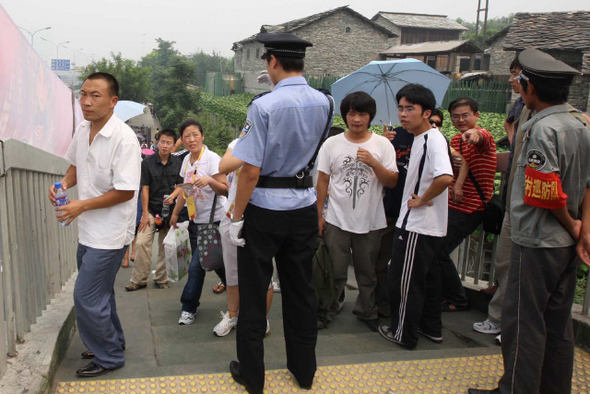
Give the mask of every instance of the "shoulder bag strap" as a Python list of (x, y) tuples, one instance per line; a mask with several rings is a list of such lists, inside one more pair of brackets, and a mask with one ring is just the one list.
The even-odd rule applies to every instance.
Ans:
[[(468, 171), (468, 176), (470, 179), (481, 199), (484, 204), (484, 208), (486, 207), (488, 203), (482, 190), (471, 170)], [(463, 141), (461, 137), (460, 144), (460, 152), (462, 156), (462, 151), (462, 147)]]
[[(414, 194), (416, 194), (417, 195), (419, 191), (421, 178), (422, 176), (425, 163), (427, 151), (427, 145), (428, 135), (424, 136), (425, 141), (423, 147), (423, 151), (420, 162), (417, 181), (414, 190)], [(406, 227), (410, 212), (410, 210), (408, 209), (403, 221), (402, 226), (402, 230), (406, 231)]]
[(214, 223), (214, 219), (216, 207), (217, 199), (217, 195), (216, 193), (214, 199), (213, 204), (211, 210), (210, 218), (209, 223)]
[(329, 109), (327, 121), (319, 142), (313, 155), (306, 168), (302, 170), (299, 174), (303, 173), (303, 175), (308, 175), (314, 165), (321, 146), (325, 140), (327, 135), (332, 117), (334, 106), (334, 100), (331, 95), (328, 94), (324, 91), (321, 92), (328, 98), (329, 102)]

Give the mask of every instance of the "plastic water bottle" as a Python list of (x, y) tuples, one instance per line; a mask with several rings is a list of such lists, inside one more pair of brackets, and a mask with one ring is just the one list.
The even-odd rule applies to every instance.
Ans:
[[(55, 182), (54, 186), (56, 190), (55, 199), (56, 207), (63, 206), (69, 203), (69, 200), (66, 192), (63, 188), (61, 182)], [(66, 226), (66, 222), (59, 222), (61, 226)]]
[[(170, 206), (163, 203), (162, 210), (162, 218), (165, 218), (169, 216), (170, 212)], [(164, 200), (168, 198), (170, 196), (168, 195), (164, 195)]]

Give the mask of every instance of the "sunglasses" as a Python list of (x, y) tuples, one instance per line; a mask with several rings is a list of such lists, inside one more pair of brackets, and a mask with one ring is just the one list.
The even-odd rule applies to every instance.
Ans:
[(442, 122), (438, 121), (430, 120), (430, 124), (433, 125), (437, 126), (438, 127), (442, 127)]

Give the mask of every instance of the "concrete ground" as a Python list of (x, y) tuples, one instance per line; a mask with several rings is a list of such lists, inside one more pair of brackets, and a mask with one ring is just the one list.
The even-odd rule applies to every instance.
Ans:
[[(214, 294), (211, 289), (219, 280), (213, 272), (207, 274), (200, 307), (195, 323), (190, 326), (179, 326), (180, 297), (186, 278), (164, 290), (157, 289), (152, 282), (146, 288), (133, 292), (126, 292), (123, 287), (128, 283), (132, 268), (119, 270), (115, 287), (118, 311), (127, 339), (126, 366), (98, 379), (123, 379), (228, 372), (229, 361), (236, 358), (235, 330), (222, 339), (213, 335), (212, 329), (220, 320), (220, 311), (226, 311), (226, 293)], [(443, 343), (437, 345), (422, 337), (414, 352), (401, 348), (382, 339), (378, 333), (371, 332), (365, 324), (352, 315), (352, 311), (357, 291), (347, 289), (345, 305), (341, 313), (328, 329), (320, 330), (316, 352), (319, 366), (326, 366), (359, 363), (442, 358), (499, 354), (502, 349), (494, 344), (494, 336), (480, 334), (472, 330), (472, 322), (485, 320), (486, 315), (475, 311), (443, 314)], [(267, 370), (286, 368), (280, 292), (275, 294), (270, 314), (271, 335), (265, 339), (265, 360)], [(85, 349), (77, 332), (57, 373), (55, 381), (60, 382), (77, 380), (75, 371), (89, 362), (79, 356)], [(354, 286), (354, 275), (351, 268), (349, 275)]]

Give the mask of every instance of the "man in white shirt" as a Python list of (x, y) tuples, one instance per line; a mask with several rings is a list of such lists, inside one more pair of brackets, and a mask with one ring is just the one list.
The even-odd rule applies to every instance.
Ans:
[[(136, 192), (139, 188), (141, 158), (139, 145), (134, 132), (114, 115), (114, 108), (118, 100), (118, 83), (112, 75), (100, 72), (89, 75), (84, 82), (80, 95), (80, 102), (85, 120), (79, 125), (65, 157), (70, 166), (61, 182), (64, 189), (71, 188), (77, 185), (79, 200), (71, 200), (67, 205), (56, 207), (58, 221), (68, 224), (78, 217), (79, 244), (77, 253), (78, 275), (74, 292), (75, 308), (80, 337), (88, 349), (81, 357), (94, 360), (76, 372), (79, 377), (95, 377), (124, 366), (125, 339), (115, 306), (114, 282), (124, 254), (134, 235), (137, 206)], [(55, 188), (51, 187), (49, 193), (50, 200), (55, 206)]]
[(391, 326), (379, 326), (379, 333), (386, 339), (401, 346), (411, 349), (416, 348), (419, 332), (435, 343), (442, 343), (442, 329), (440, 299), (440, 278), (437, 261), (435, 255), (447, 230), (448, 204), (448, 196), (447, 189), (453, 180), (448, 144), (444, 136), (435, 128), (431, 128), (429, 119), (436, 104), (433, 93), (422, 85), (408, 84), (397, 93), (398, 111), (402, 127), (414, 134), (414, 138), (400, 212), (396, 226), (392, 260), (388, 271), (391, 312)]
[[(348, 128), (346, 132), (330, 138), (323, 144), (318, 157), (317, 205), (319, 221), (319, 230), (328, 248), (334, 270), (336, 295), (325, 319), (330, 322), (340, 309), (339, 297), (347, 281), (348, 265), (351, 255), (359, 288), (359, 292), (353, 312), (360, 319), (375, 333), (379, 326), (376, 292), (377, 279), (375, 266), (381, 242), (380, 230), (387, 226), (383, 202), (383, 186), (395, 187), (398, 179), (395, 151), (389, 140), (368, 130), (370, 124), (376, 113), (376, 102), (370, 95), (364, 92), (354, 92), (345, 97), (341, 104), (341, 114)], [(322, 216), (327, 192), (330, 185), (329, 206), (325, 220)], [(325, 321), (318, 321), (318, 328)]]

